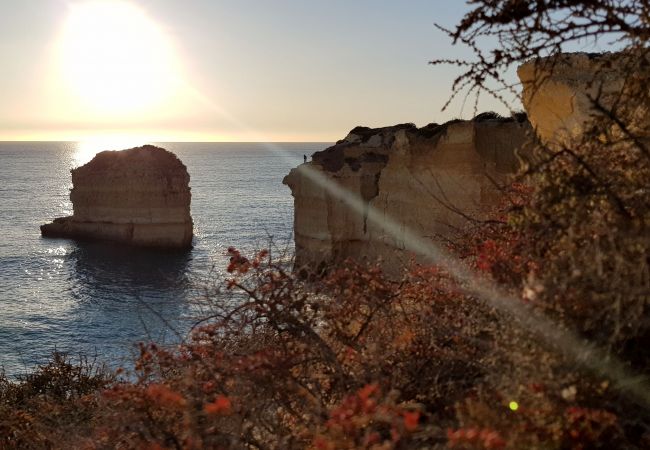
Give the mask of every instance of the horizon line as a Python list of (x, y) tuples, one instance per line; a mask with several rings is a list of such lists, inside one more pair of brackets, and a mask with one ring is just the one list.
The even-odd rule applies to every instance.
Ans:
[[(181, 141), (171, 140), (151, 140), (145, 142), (150, 143), (213, 143), (236, 144), (278, 144), (301, 143), (326, 144), (336, 142), (335, 140), (327, 141), (291, 141), (287, 140), (275, 141), (214, 141), (192, 140)], [(92, 139), (84, 140), (38, 140), (4, 140), (0, 139), (0, 143), (72, 143), (89, 142), (93, 141)], [(147, 145), (145, 143), (141, 145)]]

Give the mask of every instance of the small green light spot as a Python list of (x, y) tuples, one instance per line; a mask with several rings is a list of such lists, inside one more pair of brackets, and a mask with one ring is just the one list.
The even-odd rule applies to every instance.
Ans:
[(519, 408), (519, 404), (515, 401), (511, 401), (509, 404), (509, 408), (513, 411), (517, 411)]

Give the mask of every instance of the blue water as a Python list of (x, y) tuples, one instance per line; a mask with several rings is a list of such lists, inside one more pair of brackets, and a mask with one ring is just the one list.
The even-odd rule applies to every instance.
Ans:
[(190, 252), (170, 253), (142, 250), (101, 243), (81, 243), (60, 239), (45, 239), (40, 236), (39, 225), (73, 212), (68, 196), (71, 187), (70, 169), (90, 160), (96, 151), (103, 150), (101, 144), (89, 145), (74, 143), (6, 143), (0, 143), (0, 366), (10, 375), (17, 375), (46, 360), (53, 350), (93, 356), (112, 365), (127, 365), (136, 342), (151, 339), (161, 342), (173, 342), (177, 336), (173, 330), (184, 333), (197, 315), (204, 287), (223, 276), (226, 263), (225, 251), (230, 245), (248, 251), (268, 246), (270, 236), (279, 247), (292, 246), (293, 201), (289, 189), (280, 182), (291, 168), (301, 163), (304, 155), (324, 148), (325, 144), (276, 144), (176, 143), (158, 144), (177, 154), (187, 167), (191, 177), (192, 199), (191, 210), (195, 225), (194, 247)]

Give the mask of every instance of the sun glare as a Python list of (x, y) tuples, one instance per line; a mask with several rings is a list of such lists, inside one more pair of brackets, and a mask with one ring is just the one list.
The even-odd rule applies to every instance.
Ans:
[(124, 115), (149, 112), (172, 97), (177, 81), (177, 70), (170, 43), (159, 28), (142, 10), (127, 2), (107, 0), (91, 0), (72, 4), (61, 42), (61, 55), (60, 59), (62, 74), (69, 90), (78, 100), (83, 108), (101, 116)]
[(143, 145), (154, 141), (143, 136), (123, 134), (118, 135), (97, 135), (92, 138), (87, 138), (76, 143), (76, 150), (72, 156), (71, 167), (78, 167), (87, 163), (100, 151), (109, 150), (121, 150)]

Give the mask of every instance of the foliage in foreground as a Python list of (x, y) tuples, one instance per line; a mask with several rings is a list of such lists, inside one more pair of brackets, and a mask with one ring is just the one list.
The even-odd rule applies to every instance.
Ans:
[(49, 363), (26, 375), (20, 377), (18, 381), (11, 381), (0, 371), (0, 449), (21, 448), (61, 448), (77, 444), (76, 436), (90, 433), (91, 421), (98, 407), (98, 393), (112, 382), (112, 376), (102, 367), (96, 365), (84, 358), (74, 361), (60, 353), (55, 353)]
[[(153, 449), (284, 448), (342, 449), (457, 448), (489, 449), (512, 448), (641, 448), (648, 443), (648, 412), (613, 387), (613, 381), (587, 372), (517, 324), (516, 319), (463, 292), (462, 286), (441, 268), (413, 266), (399, 281), (386, 279), (379, 268), (348, 263), (316, 283), (305, 283), (263, 251), (249, 259), (231, 248), (230, 278), (206, 297), (212, 311), (179, 348), (160, 348), (153, 344), (142, 345), (131, 381), (116, 381), (82, 366), (76, 367), (60, 356), (16, 384), (2, 379), (0, 421), (2, 448), (148, 448)], [(488, 225), (466, 238), (464, 247), (455, 249), (471, 265), (515, 292), (524, 292), (530, 271), (540, 269), (539, 262), (523, 256), (520, 231), (510, 225)]]

